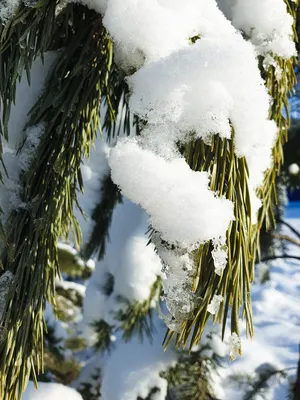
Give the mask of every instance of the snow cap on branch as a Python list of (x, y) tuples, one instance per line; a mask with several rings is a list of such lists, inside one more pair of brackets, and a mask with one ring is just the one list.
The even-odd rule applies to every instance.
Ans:
[(259, 54), (264, 55), (270, 53), (286, 59), (296, 55), (295, 44), (293, 38), (293, 18), (288, 12), (285, 0), (218, 0), (218, 4), (225, 14), (236, 28), (244, 32), (250, 39)]
[(112, 153), (109, 161), (112, 169), (112, 180), (121, 187), (123, 194), (133, 201), (141, 205), (150, 215), (150, 224), (161, 233), (161, 237), (168, 242), (190, 250), (195, 249), (202, 242), (221, 236), (225, 236), (229, 223), (233, 218), (233, 204), (228, 200), (216, 197), (208, 187), (209, 177), (206, 172), (193, 172), (181, 157), (168, 162), (163, 158), (138, 145), (137, 141), (131, 140), (119, 141)]

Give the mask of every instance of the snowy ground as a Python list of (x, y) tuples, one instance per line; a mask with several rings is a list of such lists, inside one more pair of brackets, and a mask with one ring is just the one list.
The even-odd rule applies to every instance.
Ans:
[[(252, 340), (243, 338), (243, 356), (229, 365), (225, 365), (227, 377), (230, 373), (244, 373), (252, 374), (258, 366), (264, 363), (271, 363), (277, 369), (288, 369), (288, 373), (291, 378), (295, 375), (299, 354), (300, 330), (300, 261), (289, 259), (278, 259), (270, 262), (270, 279), (267, 283), (254, 285), (252, 289), (255, 335)], [(300, 232), (300, 204), (292, 203), (285, 211), (285, 220)], [(283, 380), (272, 388), (267, 394), (266, 400), (282, 400), (286, 398), (288, 387), (288, 380)], [(224, 379), (224, 400), (243, 400), (242, 391), (228, 384), (228, 379)], [(300, 256), (300, 248), (294, 245), (287, 245), (287, 253)], [(294, 234), (287, 228), (283, 228), (283, 233), (295, 238)]]

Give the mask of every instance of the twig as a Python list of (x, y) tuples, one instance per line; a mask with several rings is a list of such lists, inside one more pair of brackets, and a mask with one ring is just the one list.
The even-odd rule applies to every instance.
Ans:
[(280, 218), (278, 222), (286, 226), (300, 239), (300, 233), (293, 227), (288, 223), (285, 221), (281, 219)]
[(280, 255), (268, 256), (260, 260), (260, 262), (264, 262), (277, 259), (295, 259), (300, 261), (300, 256), (290, 255), (286, 254), (288, 255)]
[(271, 235), (273, 237), (281, 240), (285, 240), (290, 242), (298, 246), (300, 246), (300, 240), (295, 239), (287, 235), (283, 235), (279, 233), (275, 232), (272, 232)]
[(297, 369), (296, 378), (295, 384), (293, 392), (293, 400), (296, 400), (300, 398), (300, 343), (299, 346), (299, 358), (298, 365)]

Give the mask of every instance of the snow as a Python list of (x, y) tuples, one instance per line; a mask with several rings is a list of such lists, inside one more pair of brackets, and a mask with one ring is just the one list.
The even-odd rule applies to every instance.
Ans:
[(57, 54), (54, 52), (48, 52), (44, 54), (44, 64), (40, 58), (37, 58), (33, 63), (31, 69), (31, 84), (29, 85), (27, 80), (27, 76), (25, 72), (22, 75), (21, 81), (17, 84), (16, 93), (16, 104), (12, 104), (9, 122), (8, 124), (9, 138), (8, 143), (4, 143), (4, 146), (8, 146), (9, 148), (14, 149), (18, 147), (26, 136), (23, 131), (24, 125), (27, 121), (27, 117), (29, 112), (34, 105), (40, 95), (41, 95), (45, 81), (49, 73), (51, 67), (56, 58)]
[(132, 92), (129, 103), (130, 109), (142, 119), (147, 120), (149, 124), (143, 134), (147, 139), (147, 144), (154, 138), (157, 153), (175, 145), (176, 141), (185, 142), (191, 140), (191, 133), (209, 143), (213, 134), (218, 134), (222, 137), (231, 138), (231, 124), (234, 128), (235, 136), (235, 151), (238, 156), (246, 156), (250, 171), (250, 184), (256, 188), (262, 181), (264, 171), (270, 166), (271, 156), (271, 148), (277, 132), (276, 123), (268, 120), (269, 110), (269, 98), (258, 68), (254, 50), (252, 45), (244, 41), (240, 35), (236, 34), (229, 37), (208, 38), (199, 40), (194, 44), (161, 60), (141, 68), (127, 80)]
[[(132, 90), (130, 101), (130, 108), (132, 112), (147, 120), (150, 126), (146, 128), (147, 136), (153, 132), (154, 139), (161, 149), (165, 149), (165, 139), (161, 143), (157, 138), (157, 131), (163, 132), (162, 137), (168, 139), (168, 148), (176, 141), (178, 134), (180, 139), (189, 139), (191, 130), (208, 142), (212, 134), (217, 133), (223, 137), (231, 137), (231, 122), (235, 130), (236, 152), (238, 156), (248, 156), (251, 186), (257, 187), (262, 181), (264, 171), (271, 165), (271, 149), (276, 133), (275, 123), (268, 121), (269, 99), (258, 69), (256, 56), (253, 46), (246, 42), (219, 10), (214, 0), (207, 1), (191, 0), (184, 2), (169, 0), (129, 0), (125, 2), (120, 0), (100, 1), (96, 3), (104, 12), (104, 23), (122, 53), (121, 62), (130, 63), (129, 67), (138, 70), (128, 80)], [(194, 45), (190, 45), (189, 38), (200, 33), (201, 38)], [(274, 26), (278, 26), (278, 19), (272, 22)]]
[(55, 336), (57, 339), (62, 341), (68, 338), (67, 328), (65, 324), (62, 322), (56, 319), (52, 306), (47, 302), (44, 314), (44, 316), (47, 326), (52, 328), (54, 332), (53, 332)]
[(20, 207), (25, 207), (28, 205), (22, 204), (20, 197), (20, 185), (19, 176), (22, 171), (27, 169), (34, 156), (34, 151), (37, 147), (41, 136), (43, 132), (43, 125), (34, 126), (24, 130), (25, 125), (27, 121), (27, 116), (42, 91), (45, 80), (54, 61), (56, 56), (52, 51), (44, 55), (44, 65), (39, 57), (33, 63), (31, 73), (31, 86), (28, 85), (26, 73), (23, 73), (21, 82), (17, 84), (16, 93), (16, 104), (11, 106), (11, 112), (8, 127), (9, 136), (8, 143), (3, 139), (3, 159), (8, 175), (7, 177), (2, 166), (0, 167), (3, 178), (3, 184), (0, 183), (0, 206), (3, 211), (2, 222), (5, 222), (10, 212), (14, 209)]
[[(233, 204), (209, 190), (209, 173), (192, 171), (179, 153), (178, 145), (186, 143), (197, 137), (209, 145), (214, 134), (229, 139), (234, 135), (234, 149), (237, 156), (246, 158), (249, 171), (248, 183), (253, 211), (251, 217), (254, 224), (260, 204), (254, 191), (262, 184), (265, 172), (271, 165), (272, 148), (277, 132), (276, 123), (269, 120), (270, 99), (259, 71), (255, 38), (250, 42), (246, 41), (219, 9), (215, 0), (188, 0), (184, 2), (177, 0), (99, 0), (98, 6), (103, 14), (103, 22), (116, 45), (116, 62), (125, 70), (130, 90), (129, 109), (147, 123), (140, 137), (120, 140), (112, 150), (109, 161), (113, 181), (120, 187), (122, 194), (141, 207), (148, 213), (151, 226), (168, 245), (175, 245), (181, 255), (194, 249), (206, 241), (213, 240), (215, 244), (213, 254), (216, 274), (222, 274), (227, 262), (226, 247), (224, 243), (229, 222), (233, 220)], [(185, 305), (179, 300), (180, 310), (173, 307), (167, 294), (167, 308), (173, 310), (172, 315), (190, 311), (193, 307), (188, 297)], [(183, 276), (179, 270), (174, 278), (182, 280)], [(278, 36), (287, 32), (278, 27)], [(191, 37), (198, 37), (195, 43), (191, 43)], [(241, 2), (234, 8), (238, 13)], [(182, 283), (173, 287), (180, 290)], [(95, 7), (94, 0), (88, 6)], [(186, 275), (188, 288), (190, 278)]]
[(83, 159), (83, 163), (81, 167), (81, 172), (84, 185), (84, 193), (79, 192), (77, 196), (79, 205), (84, 214), (77, 208), (74, 209), (74, 214), (79, 223), (81, 229), (83, 245), (86, 244), (92, 232), (94, 222), (92, 219), (92, 212), (99, 203), (101, 199), (101, 182), (104, 177), (109, 174), (109, 169), (107, 160), (109, 152), (109, 146), (101, 135), (99, 133), (95, 139), (93, 148), (91, 148), (90, 156)]
[(210, 304), (208, 305), (207, 310), (209, 312), (214, 315), (218, 313), (220, 306), (221, 302), (225, 301), (224, 300), (223, 296), (218, 295), (214, 295), (214, 296)]
[(4, 0), (1, 2), (0, 17), (0, 23), (2, 22), (6, 22), (8, 19), (12, 17), (15, 10), (18, 6), (20, 2), (20, 0)]
[[(91, 340), (91, 330), (88, 325), (94, 321), (104, 320), (110, 325), (114, 325), (118, 323), (114, 318), (114, 313), (124, 309), (127, 303), (120, 302), (120, 296), (129, 301), (137, 301), (141, 302), (149, 298), (151, 288), (156, 281), (157, 277), (161, 275), (161, 263), (157, 254), (155, 253), (153, 243), (147, 246), (148, 240), (146, 233), (148, 227), (146, 214), (141, 208), (125, 199), (122, 204), (117, 205), (114, 211), (111, 225), (109, 233), (110, 239), (107, 245), (106, 253), (104, 257), (101, 261), (97, 261), (95, 269), (88, 283), (86, 293), (84, 300), (83, 323), (87, 339)], [(106, 287), (109, 277), (113, 278), (113, 289), (111, 294), (107, 294)]]
[(63, 242), (59, 241), (57, 246), (58, 248), (64, 251), (65, 251), (71, 255), (75, 255), (74, 256), (78, 255), (78, 251), (68, 243)]
[(14, 274), (10, 271), (8, 270), (1, 275), (0, 280), (0, 321), (4, 320), (3, 319), (4, 314), (7, 301), (7, 298), (12, 285), (14, 278)]
[(29, 382), (27, 388), (22, 397), (22, 400), (82, 400), (82, 396), (78, 392), (71, 388), (65, 386), (61, 384), (53, 383), (45, 383), (39, 382), (38, 390), (36, 390), (32, 382)]
[(163, 324), (156, 323), (157, 331), (154, 336), (152, 345), (149, 340), (141, 343), (136, 336), (129, 343), (118, 343), (116, 348), (109, 357), (104, 366), (103, 370), (102, 391), (103, 400), (136, 400), (138, 396), (145, 398), (148, 396), (151, 389), (156, 388), (160, 390), (155, 396), (155, 400), (165, 400), (167, 392), (167, 381), (160, 377), (160, 373), (164, 371), (168, 368), (175, 365), (177, 357), (176, 353), (168, 349), (167, 353), (162, 351), (161, 342), (165, 329)]
[[(220, 399), (241, 400), (243, 392), (233, 385), (229, 385), (226, 376), (235, 373), (243, 373), (253, 375), (255, 370), (263, 363), (268, 363), (278, 370), (288, 368), (287, 372), (291, 378), (295, 376), (299, 355), (298, 349), (300, 333), (299, 295), (300, 279), (300, 262), (292, 259), (278, 259), (270, 262), (270, 281), (263, 284), (256, 284), (252, 287), (254, 336), (253, 340), (245, 339), (245, 332), (240, 333), (243, 343), (243, 355), (225, 367), (224, 371), (225, 375), (222, 386), (225, 390), (224, 396)], [(285, 212), (286, 221), (299, 231), (300, 227), (300, 211), (299, 204), (290, 203)], [(287, 380), (276, 384), (268, 391), (266, 400), (281, 400), (287, 395)], [(286, 253), (300, 256), (300, 248), (288, 243)], [(293, 233), (284, 226), (282, 232), (293, 237)]]
[(286, 3), (282, 0), (251, 0), (251, 3), (247, 0), (218, 0), (220, 7), (224, 11), (226, 16), (230, 19), (235, 27), (245, 32), (255, 46), (258, 53), (262, 55), (273, 54), (286, 59), (296, 55), (295, 45), (293, 39), (293, 29), (292, 31), (293, 20), (292, 16), (288, 13)]
[(229, 352), (230, 358), (231, 360), (235, 360), (238, 356), (239, 355), (241, 355), (241, 340), (239, 336), (234, 331), (229, 338), (229, 344), (230, 354)]
[(216, 240), (213, 241), (213, 249), (211, 253), (214, 261), (215, 272), (216, 274), (221, 276), (227, 264), (227, 258), (228, 256), (227, 251), (227, 247), (226, 242), (224, 237), (221, 237)]
[(94, 351), (92, 356), (86, 361), (82, 362), (82, 368), (80, 374), (76, 380), (72, 382), (72, 387), (76, 388), (79, 391), (87, 385), (90, 387), (90, 392), (95, 396), (97, 392), (97, 388), (101, 385), (101, 370), (104, 364), (106, 356), (102, 352), (98, 351)]
[[(232, 25), (218, 8), (214, 0), (81, 0), (85, 4), (104, 14), (104, 23), (116, 45), (118, 62), (130, 76), (127, 80), (131, 91), (129, 99), (130, 110), (148, 122), (140, 137), (120, 140), (111, 152), (105, 143), (97, 139), (95, 151), (83, 162), (82, 173), (85, 190), (84, 195), (79, 194), (79, 203), (87, 218), (77, 214), (83, 233), (83, 243), (87, 241), (93, 227), (92, 211), (100, 199), (101, 179), (112, 169), (112, 177), (127, 198), (115, 208), (110, 233), (110, 242), (103, 260), (97, 262), (85, 293), (83, 323), (87, 339), (92, 339), (93, 330), (90, 324), (94, 321), (105, 320), (109, 325), (118, 326), (114, 314), (126, 307), (119, 297), (131, 302), (146, 300), (157, 277), (161, 276), (167, 308), (176, 321), (169, 319), (169, 328), (176, 330), (180, 321), (188, 316), (194, 307), (191, 285), (195, 266), (188, 253), (205, 241), (214, 240), (214, 251), (215, 273), (221, 274), (227, 263), (226, 246), (224, 240), (229, 222), (233, 220), (233, 204), (208, 188), (209, 173), (192, 171), (179, 153), (177, 145), (197, 137), (209, 144), (214, 133), (223, 138), (230, 138), (234, 127), (235, 154), (246, 157), (250, 170), (249, 184), (253, 209), (257, 210), (261, 206), (253, 191), (262, 183), (263, 173), (271, 163), (271, 149), (277, 129), (274, 123), (267, 120), (270, 102), (257, 66), (257, 54), (267, 55), (265, 66), (274, 62), (273, 54), (287, 58), (294, 54), (294, 45), (291, 40), (291, 19), (286, 12), (282, 0), (254, 0), (249, 13), (247, 0), (226, 0), (227, 12), (231, 12)], [(296, 299), (298, 290), (299, 275), (293, 263), (273, 262), (272, 281), (264, 286), (254, 286), (254, 323), (256, 327), (256, 338), (245, 345), (244, 356), (231, 366), (231, 371), (254, 371), (262, 360), (277, 365), (296, 365), (297, 357), (295, 346), (299, 336), (299, 319)], [(115, 347), (103, 367), (102, 395), (104, 400), (135, 400), (137, 396), (146, 397), (152, 387), (160, 388), (155, 400), (166, 399), (167, 382), (158, 374), (175, 363), (177, 356), (171, 351), (163, 353), (161, 343), (164, 328), (157, 322), (158, 330), (152, 346), (148, 341), (141, 344), (135, 336), (128, 344), (116, 339)], [(24, 135), (28, 140), (20, 157), (16, 152), (23, 138), (22, 131), (31, 100), (27, 101), (21, 112), (17, 111), (15, 126), (10, 128), (10, 141), (5, 147), (4, 157), (9, 173), (9, 181), (5, 181), (5, 186), (15, 189), (8, 192), (1, 188), (0, 202), (6, 213), (9, 206), (16, 207), (19, 172), (28, 165), (26, 146), (36, 147), (43, 127), (35, 127)], [(52, 384), (41, 384), (40, 392), (34, 392), (31, 384), (25, 395), (25, 399), (51, 398), (80, 399), (80, 395), (70, 389)], [(153, 243), (147, 246), (148, 239), (146, 233), (149, 223), (158, 233), (159, 239), (167, 242), (155, 252)], [(230, 358), (235, 360), (241, 349), (241, 341), (234, 332), (229, 339)], [(40, 91), (46, 75), (37, 72), (32, 97), (33, 102)], [(216, 314), (223, 298), (215, 296), (208, 307), (208, 312)], [(28, 97), (28, 85), (18, 85), (18, 98)], [(83, 285), (60, 282), (63, 287), (79, 289), (84, 294)], [(56, 324), (56, 336), (64, 338), (66, 333), (62, 324)], [(237, 399), (229, 386), (224, 384), (225, 398)], [(243, 30), (250, 38), (252, 43), (246, 42), (235, 28)], [(46, 318), (53, 322), (53, 312), (47, 307)], [(194, 45), (190, 45), (189, 37), (201, 35)], [(111, 293), (106, 292), (109, 279), (113, 283)], [(175, 250), (169, 250), (171, 244), (175, 245)]]
[[(219, 325), (210, 324), (206, 328), (206, 332), (214, 331), (210, 343), (212, 349), (207, 350), (206, 356), (211, 356), (213, 351), (221, 356), (226, 357), (223, 362), (224, 368), (219, 368), (218, 373), (212, 376), (215, 391), (219, 399), (241, 400), (243, 395), (242, 389), (231, 384), (227, 377), (233, 373), (246, 373), (253, 376), (256, 371), (268, 365), (275, 369), (294, 368), (288, 371), (290, 378), (295, 374), (298, 358), (298, 346), (300, 331), (299, 296), (300, 275), (299, 262), (295, 260), (275, 260), (270, 263), (271, 267), (271, 280), (264, 284), (255, 284), (252, 289), (253, 295), (253, 313), (255, 332), (253, 340), (246, 339), (244, 330), (241, 334), (243, 342), (243, 356), (238, 358), (241, 347), (241, 341), (235, 333), (227, 341), (227, 355), (226, 346), (218, 337)], [(167, 354), (162, 351), (161, 342), (164, 332), (164, 327), (154, 318), (157, 331), (154, 335), (153, 345), (147, 339), (141, 344), (136, 336), (128, 343), (122, 342), (121, 338), (117, 336), (112, 352), (104, 357), (99, 354), (93, 355), (92, 359), (87, 363), (82, 376), (79, 381), (86, 382), (96, 367), (101, 367), (102, 379), (102, 394), (104, 400), (135, 400), (138, 396), (145, 398), (154, 386), (160, 387), (160, 391), (157, 395), (157, 400), (165, 400), (166, 386), (166, 381), (158, 376), (160, 372), (175, 364), (177, 355), (169, 347)], [(113, 239), (109, 249), (110, 260), (121, 260), (117, 256), (123, 240), (127, 234), (130, 238), (135, 228), (140, 222), (138, 215), (143, 220), (144, 224), (141, 234), (146, 226), (146, 215), (140, 208), (126, 200), (115, 209), (111, 231)], [(93, 286), (86, 291), (91, 293), (89, 304), (84, 305), (97, 317), (97, 313), (102, 306), (101, 299), (96, 295), (104, 281), (104, 276), (108, 269), (106, 265), (108, 259), (95, 267), (98, 275), (92, 277)], [(287, 380), (276, 383), (267, 393), (266, 400), (282, 400), (286, 394), (287, 388)], [(291, 204), (286, 210), (287, 222), (299, 230), (300, 226), (300, 217), (299, 204)], [(289, 244), (287, 249), (288, 253), (300, 255), (300, 251), (296, 246)], [(193, 268), (186, 256), (182, 257), (187, 271)], [(212, 299), (212, 311), (216, 311), (218, 304), (213, 300), (221, 300), (219, 295)], [(176, 252), (170, 252), (163, 257), (164, 261), (171, 257), (175, 257)], [(200, 344), (205, 346), (207, 342), (206, 333)], [(290, 231), (283, 230), (283, 234), (293, 235)], [(119, 264), (118, 271), (121, 275), (122, 268)], [(237, 359), (229, 363), (228, 354), (232, 360)], [(182, 274), (185, 269), (179, 268)], [(170, 265), (177, 266), (173, 261)], [(105, 307), (111, 307), (106, 302)], [(113, 271), (117, 275), (117, 268)], [(164, 267), (169, 264), (165, 261)], [(197, 347), (191, 350), (196, 351)]]
[(224, 237), (229, 223), (233, 218), (233, 204), (228, 200), (215, 197), (213, 192), (208, 189), (209, 179), (208, 173), (192, 171), (182, 158), (178, 158), (168, 161), (148, 150), (141, 148), (134, 139), (119, 141), (112, 153), (109, 161), (112, 169), (112, 178), (121, 188), (124, 195), (144, 208), (150, 216), (150, 224), (161, 233), (162, 238), (170, 243), (179, 244), (182, 248), (195, 249), (200, 243), (215, 237)]
[(85, 296), (86, 288), (83, 284), (77, 283), (75, 282), (65, 281), (58, 279), (56, 281), (56, 287), (59, 287), (65, 290), (73, 290), (79, 294), (82, 298)]
[(188, 47), (189, 43), (188, 39), (196, 35), (201, 34), (201, 36), (214, 35), (221, 32), (226, 32), (230, 24), (221, 14), (217, 8), (215, 1), (211, 1), (188, 0), (182, 3), (178, 0), (129, 0), (125, 2), (122, 0), (109, 0), (107, 6), (103, 20), (104, 24), (112, 36), (121, 54), (120, 61), (123, 66), (127, 67), (132, 66), (138, 69), (144, 61), (151, 62), (164, 57), (183, 48)]
[(194, 306), (194, 295), (192, 291), (193, 278), (195, 273), (195, 268), (193, 260), (187, 253), (182, 252), (179, 250), (169, 250), (164, 246), (161, 243), (158, 238), (153, 237), (154, 243), (163, 263), (163, 271), (164, 273), (162, 281), (163, 295), (160, 300), (165, 300), (167, 309), (171, 313), (166, 315), (162, 313), (161, 317), (163, 318), (169, 328), (174, 331), (179, 331), (181, 322), (188, 318), (193, 310)]

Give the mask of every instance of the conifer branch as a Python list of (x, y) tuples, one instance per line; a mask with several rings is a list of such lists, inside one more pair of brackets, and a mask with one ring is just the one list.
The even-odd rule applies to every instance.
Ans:
[(127, 305), (126, 310), (118, 312), (115, 318), (120, 322), (120, 327), (122, 331), (123, 340), (126, 341), (130, 340), (134, 334), (137, 334), (142, 342), (145, 334), (151, 341), (154, 328), (152, 320), (153, 307), (152, 304), (153, 301), (158, 301), (161, 288), (161, 279), (157, 278), (156, 282), (152, 286), (148, 299), (142, 302), (133, 302), (131, 303), (120, 297), (120, 302), (125, 302)]
[[(240, 314), (246, 319), (246, 328), (248, 336), (253, 337), (253, 328), (250, 289), (250, 285), (254, 278), (254, 267), (256, 255), (260, 254), (259, 243), (259, 234), (263, 223), (269, 230), (275, 223), (273, 212), (273, 205), (277, 203), (277, 199), (275, 182), (283, 161), (283, 144), (287, 139), (287, 130), (289, 126), (288, 96), (296, 81), (294, 70), (296, 60), (294, 56), (287, 60), (275, 57), (277, 63), (284, 73), (279, 77), (275, 75), (275, 68), (272, 64), (265, 72), (263, 68), (263, 59), (260, 60), (262, 73), (267, 87), (271, 96), (274, 100), (270, 110), (270, 118), (275, 121), (279, 129), (279, 134), (273, 150), (274, 165), (267, 171), (264, 184), (259, 193), (263, 205), (258, 216), (258, 224), (254, 227), (251, 220), (251, 205), (248, 181), (248, 168), (245, 158), (238, 158), (234, 152), (234, 130), (230, 140), (214, 137), (209, 147), (200, 139), (193, 141), (183, 150), (188, 164), (194, 171), (208, 171), (211, 175), (210, 188), (220, 196), (224, 196), (234, 203), (234, 210), (235, 220), (231, 222), (227, 232), (228, 263), (221, 277), (214, 273), (214, 262), (211, 255), (212, 243), (208, 242), (200, 246), (198, 252), (193, 255), (198, 268), (194, 280), (194, 288), (195, 296), (199, 300), (189, 318), (181, 325), (179, 334), (168, 330), (164, 343), (166, 347), (175, 335), (177, 346), (186, 346), (191, 336), (190, 346), (199, 343), (206, 324), (211, 315), (206, 309), (215, 295), (221, 295), (224, 299), (220, 306), (219, 312), (214, 317), (214, 321), (222, 323), (222, 337), (224, 337), (228, 312), (231, 307), (231, 333), (239, 334), (238, 322)], [(291, 4), (285, 0), (295, 22), (296, 16), (297, 3)], [(286, 110), (287, 118), (282, 115), (283, 106)], [(294, 24), (294, 37), (296, 41), (296, 33)]]
[[(276, 226), (275, 218), (273, 212), (273, 205), (277, 204), (276, 183), (276, 177), (279, 176), (284, 159), (283, 154), (283, 145), (288, 141), (288, 130), (290, 126), (290, 119), (288, 98), (292, 91), (297, 81), (295, 70), (297, 63), (297, 57), (293, 57), (289, 59), (285, 59), (278, 56), (274, 56), (275, 62), (283, 73), (278, 75), (276, 72), (276, 65), (271, 65), (265, 70), (263, 66), (264, 58), (260, 56), (260, 67), (265, 83), (273, 102), (270, 108), (270, 119), (275, 121), (278, 128), (278, 135), (275, 143), (273, 147), (273, 166), (266, 172), (264, 183), (259, 192), (259, 196), (262, 200), (262, 206), (259, 212), (258, 223), (258, 229), (259, 231), (264, 223), (268, 231)], [(298, 40), (296, 28), (296, 18), (298, 5), (298, 1), (283, 0), (286, 4), (287, 10), (293, 18), (293, 27), (294, 41), (297, 42)], [(286, 117), (282, 114), (284, 109)]]
[(35, 371), (43, 371), (43, 313), (46, 299), (52, 304), (54, 300), (55, 280), (58, 270), (57, 242), (60, 237), (67, 237), (71, 225), (78, 243), (80, 239), (80, 232), (72, 211), (76, 198), (77, 187), (82, 188), (80, 168), (82, 158), (88, 155), (90, 145), (100, 124), (100, 98), (107, 94), (108, 76), (112, 62), (112, 45), (102, 24), (101, 16), (83, 6), (68, 4), (65, 13), (67, 20), (71, 15), (74, 20), (65, 36), (65, 47), (54, 67), (46, 89), (31, 112), (28, 127), (43, 122), (45, 129), (33, 161), (28, 171), (24, 171), (21, 177), (23, 188), (21, 199), (28, 207), (15, 210), (8, 219), (8, 229), (9, 246), (4, 250), (1, 258), (5, 269), (13, 272), (15, 279), (6, 315), (2, 323), (8, 333), (2, 346), (0, 356), (1, 386), (0, 385), (1, 399), (19, 398), (26, 385), (30, 372), (35, 378)]
[(278, 370), (271, 365), (267, 364), (268, 365), (262, 365), (263, 369), (258, 368), (256, 371), (256, 375), (254, 379), (250, 376), (242, 374), (231, 375), (230, 379), (233, 383), (238, 385), (243, 388), (245, 392), (243, 396), (243, 400), (253, 400), (259, 395), (263, 398), (265, 398), (265, 395), (269, 388), (272, 381), (281, 379), (287, 377), (287, 370), (289, 369)]
[(200, 350), (189, 353), (191, 354), (182, 353), (175, 367), (170, 368), (170, 369), (161, 375), (168, 380), (168, 395), (167, 399), (178, 400), (218, 400), (214, 395), (214, 391), (210, 379), (212, 370), (214, 370), (221, 365), (219, 356), (215, 353), (210, 357), (205, 356), (205, 351), (211, 350), (210, 346), (209, 345), (202, 346)]
[(277, 239), (287, 241), (295, 245), (300, 246), (300, 240), (295, 239), (287, 235), (280, 234), (276, 232), (274, 232), (270, 234), (272, 237)]
[(102, 352), (106, 351), (110, 351), (113, 345), (111, 339), (113, 332), (113, 327), (108, 324), (103, 320), (98, 320), (100, 321), (94, 321), (92, 325), (92, 326), (95, 331), (97, 338), (94, 347)]
[(284, 225), (288, 227), (300, 240), (300, 232), (296, 230), (293, 226), (284, 220), (280, 219), (279, 222)]
[(290, 255), (286, 254), (284, 255), (280, 255), (268, 256), (262, 259), (261, 258), (261, 262), (265, 262), (278, 259), (291, 259), (300, 260), (300, 256)]
[[(116, 322), (115, 326), (111, 326), (102, 320), (96, 321), (92, 324), (97, 336), (95, 347), (97, 350), (104, 351), (109, 351), (112, 346), (111, 337), (114, 332), (120, 331), (125, 342), (130, 340), (136, 333), (142, 342), (145, 335), (152, 341), (152, 334), (155, 328), (154, 327), (152, 319), (153, 315), (153, 302), (158, 301), (161, 288), (161, 279), (157, 278), (156, 282), (152, 286), (148, 299), (142, 302), (135, 301), (130, 302), (125, 298), (119, 296), (118, 301), (126, 306), (119, 311), (115, 313), (114, 318)], [(109, 288), (109, 294), (113, 294), (113, 289)]]
[(0, 119), (0, 134), (8, 139), (8, 124), (12, 102), (15, 103), (16, 97), (16, 86), (21, 77), (24, 70), (26, 71), (28, 81), (30, 84), (30, 70), (33, 62), (37, 56), (42, 56), (49, 48), (56, 28), (55, 19), (55, 12), (60, 0), (39, 0), (36, 4), (28, 5), (28, 2), (21, 2), (14, 15), (7, 23), (0, 24), (0, 74), (1, 78), (0, 83), (0, 93), (2, 109), (2, 115)]
[(297, 367), (296, 378), (295, 382), (292, 389), (292, 400), (296, 400), (300, 398), (300, 343), (299, 345), (299, 359)]
[[(215, 294), (223, 296), (224, 300), (214, 320), (223, 323), (222, 335), (224, 337), (228, 311), (231, 306), (231, 331), (239, 333), (238, 318), (241, 306), (246, 319), (246, 324), (248, 335), (253, 336), (253, 327), (251, 309), (250, 284), (253, 279), (254, 262), (253, 237), (253, 231), (251, 223), (251, 207), (248, 186), (248, 168), (244, 158), (238, 158), (234, 153), (234, 135), (230, 141), (214, 135), (211, 146), (207, 145), (200, 139), (189, 144), (185, 151), (186, 159), (192, 169), (198, 171), (209, 171), (211, 175), (210, 186), (212, 190), (232, 201), (234, 205), (235, 220), (231, 222), (227, 232), (228, 264), (221, 277), (214, 273), (214, 261), (211, 255), (212, 243), (208, 242), (200, 246), (198, 251), (194, 253), (194, 258), (198, 268), (194, 280), (195, 297), (200, 299), (189, 319), (182, 325), (180, 333), (176, 335), (176, 345), (185, 347), (191, 336), (190, 347), (199, 343), (206, 324), (211, 315), (207, 310), (207, 308)], [(169, 331), (164, 342), (166, 346), (175, 334)]]
[(108, 174), (102, 181), (100, 198), (101, 200), (94, 210), (92, 214), (92, 219), (95, 223), (91, 236), (83, 251), (83, 255), (85, 259), (88, 259), (97, 252), (98, 260), (102, 259), (105, 253), (106, 247), (106, 242), (109, 241), (109, 229), (112, 219), (114, 209), (116, 205), (122, 201), (122, 197), (119, 188), (115, 185), (111, 179), (110, 174)]

